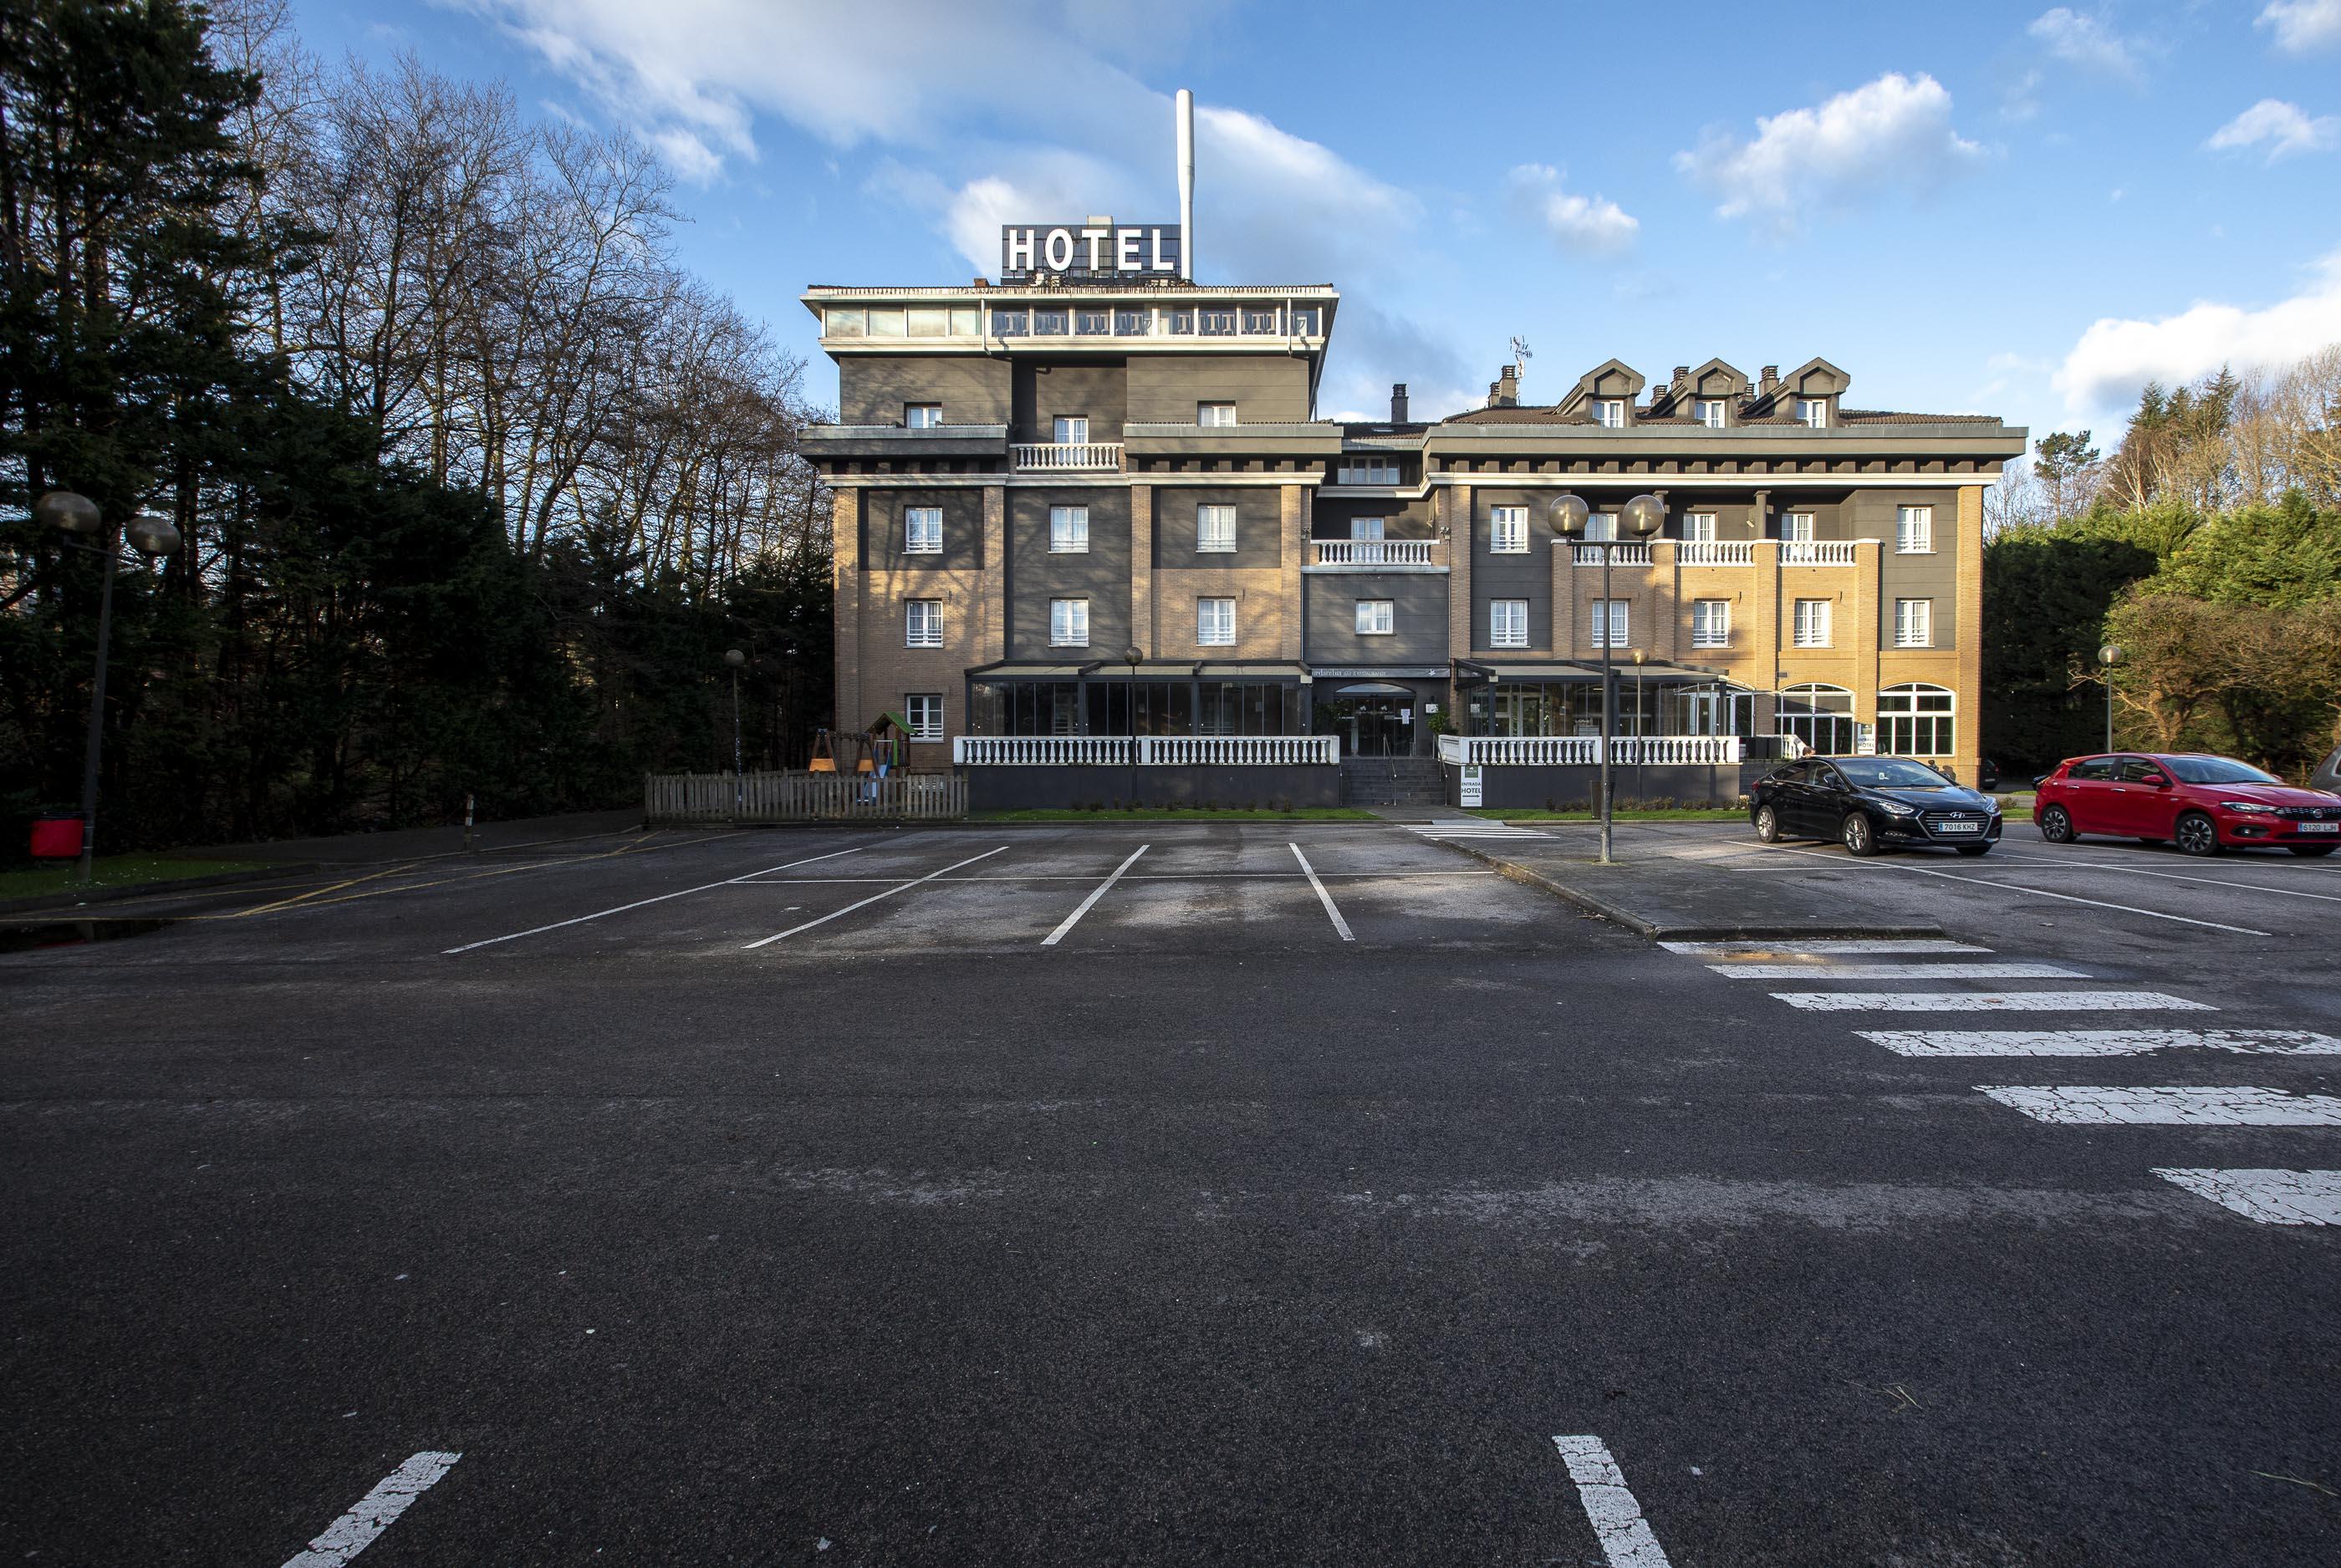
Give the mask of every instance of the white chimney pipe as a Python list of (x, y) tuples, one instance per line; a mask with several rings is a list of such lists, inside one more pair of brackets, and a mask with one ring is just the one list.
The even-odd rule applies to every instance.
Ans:
[(1195, 281), (1195, 238), (1193, 222), (1193, 194), (1195, 174), (1193, 98), (1191, 91), (1181, 87), (1176, 94), (1177, 154), (1182, 262), (1188, 282)]

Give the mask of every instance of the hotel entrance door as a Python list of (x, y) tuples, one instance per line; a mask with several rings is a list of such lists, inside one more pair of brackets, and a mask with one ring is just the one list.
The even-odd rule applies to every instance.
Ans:
[(1402, 687), (1376, 685), (1347, 688), (1336, 692), (1320, 710), (1320, 727), (1340, 736), (1344, 757), (1402, 757), (1413, 754), (1416, 710), (1415, 694)]

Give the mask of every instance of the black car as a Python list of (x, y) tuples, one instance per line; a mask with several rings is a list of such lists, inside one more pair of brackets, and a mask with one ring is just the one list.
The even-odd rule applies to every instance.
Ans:
[(1885, 757), (1808, 757), (1785, 765), (1757, 782), (1751, 795), (1751, 819), (1759, 839), (1768, 843), (1792, 838), (1836, 839), (1854, 856), (1868, 856), (1889, 845), (1947, 845), (1969, 857), (1986, 855), (2003, 833), (1998, 804), (1987, 795), (1960, 787), (1934, 769), (1909, 759)]

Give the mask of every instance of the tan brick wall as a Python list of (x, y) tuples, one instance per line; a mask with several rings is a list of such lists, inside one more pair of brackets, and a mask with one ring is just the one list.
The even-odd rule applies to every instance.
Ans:
[[(1157, 635), (1158, 609), (1154, 569), (1154, 486), (1135, 484), (1131, 491), (1131, 592), (1132, 643), (1150, 657), (1162, 656)], [(1239, 605), (1239, 633), (1241, 630), (1241, 609)]]
[(1006, 509), (1004, 486), (986, 486), (983, 491), (982, 601), (979, 662), (990, 663), (1005, 658), (1008, 608), (1006, 598)]
[(1944, 681), (1957, 691), (1957, 766), (1960, 781), (1974, 785), (1979, 778), (1979, 764), (1987, 742), (1981, 730), (1980, 664), (1982, 632), (1981, 600), (1983, 589), (1983, 487), (1964, 485), (1957, 492), (1957, 540), (1955, 676)]
[[(1280, 569), (1196, 568), (1157, 575), (1156, 640), (1149, 653), (1166, 659), (1201, 659), (1279, 660), (1297, 657), (1300, 641), (1298, 574)], [(1196, 643), (1198, 598), (1235, 598), (1237, 644), (1205, 647)]]
[[(1282, 527), (1282, 551), (1274, 592), (1277, 641), (1277, 652), (1247, 657), (1273, 657), (1298, 660), (1301, 655), (1301, 600), (1304, 581), (1300, 568), (1308, 558), (1313, 524), (1314, 488), (1287, 484), (1280, 488), (1280, 506)], [(1249, 637), (1247, 604), (1239, 602), (1238, 627), (1240, 640)], [(1192, 636), (1191, 617), (1185, 631)]]
[(862, 492), (856, 488), (840, 488), (832, 492), (832, 558), (835, 662), (833, 722), (840, 729), (858, 727), (852, 716), (861, 710), (860, 682), (863, 651), (861, 625), (863, 589), (859, 544)]

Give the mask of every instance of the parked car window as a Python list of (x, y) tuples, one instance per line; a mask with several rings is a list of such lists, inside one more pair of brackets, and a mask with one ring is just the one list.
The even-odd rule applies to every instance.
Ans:
[(1804, 781), (1810, 769), (1810, 764), (1799, 761), (1789, 764), (1775, 770), (1771, 777), (1773, 781), (1782, 783), (1798, 783)]
[(1826, 764), (1815, 764), (1812, 782), (1819, 788), (1832, 789), (1842, 789), (1847, 788), (1845, 779), (1838, 770)]
[(2142, 758), (2129, 758), (2122, 761), (2117, 777), (2119, 781), (2142, 783), (2165, 777), (2162, 768), (2153, 760)]
[(2182, 757), (2168, 759), (2167, 767), (2179, 780), (2194, 784), (2224, 784), (2234, 783), (2280, 784), (2280, 780), (2264, 771), (2230, 759), (2212, 757)]
[(2117, 759), (2110, 758), (2097, 758), (2077, 762), (2067, 770), (2067, 777), (2070, 781), (2109, 781), (2114, 776)]
[(1839, 770), (1857, 786), (1867, 788), (1940, 788), (1947, 780), (1939, 772), (1918, 762), (1897, 759), (1864, 759), (1839, 763)]

